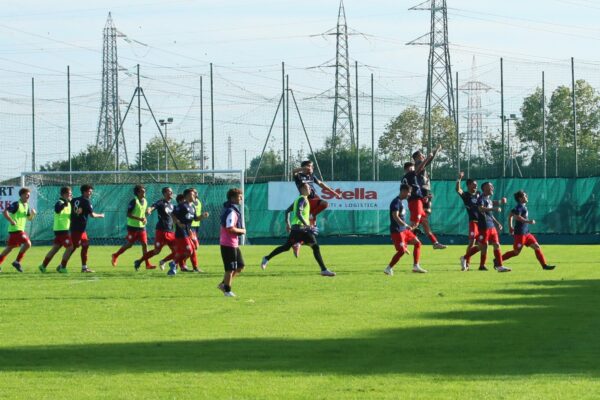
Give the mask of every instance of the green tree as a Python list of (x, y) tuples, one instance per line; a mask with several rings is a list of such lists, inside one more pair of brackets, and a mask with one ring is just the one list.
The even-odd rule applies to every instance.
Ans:
[[(167, 142), (170, 153), (166, 151), (165, 143), (161, 137), (155, 137), (146, 143), (145, 147), (142, 152), (142, 169), (147, 170), (164, 170), (166, 165), (165, 162), (168, 156), (168, 170), (187, 170), (196, 168), (196, 163), (193, 157), (190, 145), (184, 141), (178, 141), (174, 139), (168, 138)], [(131, 167), (132, 170), (140, 170), (139, 154), (137, 154), (135, 163)]]
[[(73, 171), (92, 171), (111, 170), (115, 169), (115, 157), (113, 152), (112, 155), (109, 151), (95, 145), (88, 145), (84, 150), (72, 156), (71, 163)], [(69, 171), (69, 160), (61, 160), (59, 161), (50, 162), (40, 167), (40, 171)], [(126, 169), (128, 168), (126, 164), (120, 161), (120, 169)]]
[[(265, 182), (271, 180), (281, 180), (284, 176), (284, 167), (282, 157), (272, 149), (269, 149), (263, 154), (261, 162), (261, 156), (257, 156), (250, 161), (250, 164), (246, 171), (246, 178), (251, 182), (253, 182), (256, 175), (256, 182)], [(260, 163), (260, 169), (258, 168)]]
[(393, 119), (386, 125), (385, 130), (379, 140), (379, 149), (384, 158), (390, 162), (398, 165), (411, 159), (412, 153), (423, 145), (423, 116), (419, 111), (417, 107), (412, 106), (403, 110), (397, 117)]

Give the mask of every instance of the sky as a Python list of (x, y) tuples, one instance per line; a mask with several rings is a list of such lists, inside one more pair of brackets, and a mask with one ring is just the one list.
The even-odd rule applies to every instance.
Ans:
[[(67, 156), (67, 64), (71, 69), (72, 153), (96, 142), (101, 93), (102, 32), (109, 11), (122, 37), (118, 38), (120, 99), (123, 116), (135, 88), (135, 65), (140, 64), (143, 89), (157, 118), (174, 117), (168, 135), (179, 140), (200, 141), (201, 121), (207, 154), (212, 148), (209, 110), (209, 64), (214, 64), (214, 161), (215, 168), (239, 168), (260, 154), (267, 139), (267, 148), (281, 151), (281, 115), (276, 117), (271, 136), (267, 138), (281, 92), (281, 65), (283, 61), (311, 144), (318, 148), (332, 132), (334, 69), (330, 66), (335, 55), (335, 38), (323, 34), (336, 26), (339, 1), (232, 0), (225, 2), (184, 0), (94, 1), (9, 1), (3, 2), (0, 28), (0, 179), (12, 177), (32, 168), (32, 129), (31, 78), (35, 79), (36, 167)], [(479, 80), (494, 88), (482, 98), (486, 126), (492, 134), (497, 130), (499, 111), (500, 56), (504, 58), (506, 113), (518, 113), (523, 98), (541, 84), (541, 72), (545, 70), (548, 88), (570, 84), (570, 58), (575, 57), (577, 77), (589, 80), (595, 88), (600, 88), (600, 2), (592, 0), (531, 0), (525, 1), (447, 0), (452, 70), (459, 73), (459, 86), (470, 79)], [(408, 10), (419, 1), (344, 1), (349, 32), (352, 95), (355, 91), (354, 62), (358, 65), (359, 134), (363, 145), (370, 146), (372, 133), (376, 142), (388, 122), (408, 106), (424, 106), (428, 47), (405, 44), (429, 31), (429, 12)], [(293, 153), (306, 154), (309, 147), (297, 114), (291, 113), (290, 142)], [(133, 161), (139, 147), (134, 109), (124, 125), (129, 160)], [(147, 142), (158, 133), (147, 110), (142, 111), (142, 143)], [(370, 132), (370, 74), (374, 74), (374, 132)], [(459, 113), (464, 115), (467, 107), (466, 93), (460, 92)], [(202, 122), (200, 116), (200, 76), (203, 82)], [(227, 149), (231, 137), (231, 159)]]

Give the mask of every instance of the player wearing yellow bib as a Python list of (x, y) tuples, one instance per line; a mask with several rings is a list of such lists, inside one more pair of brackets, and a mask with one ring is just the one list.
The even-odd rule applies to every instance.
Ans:
[[(126, 242), (116, 253), (112, 254), (112, 263), (113, 267), (117, 267), (118, 257), (127, 250), (132, 247), (135, 242), (139, 241), (142, 247), (143, 256), (145, 256), (147, 252), (147, 235), (145, 227), (147, 222), (146, 217), (146, 211), (148, 207), (147, 201), (145, 197), (146, 191), (145, 187), (142, 185), (136, 185), (133, 190), (135, 196), (128, 205), (127, 222), (127, 229)], [(157, 267), (150, 264), (149, 260), (145, 259), (146, 269), (154, 269)], [(138, 270), (139, 265), (134, 269)]]
[(12, 203), (3, 213), (4, 218), (9, 222), (8, 230), (9, 236), (7, 242), (7, 246), (0, 255), (0, 265), (4, 262), (9, 253), (15, 248), (20, 247), (20, 251), (12, 265), (18, 272), (23, 272), (22, 267), (20, 263), (22, 260), (26, 251), (31, 247), (31, 243), (25, 231), (27, 220), (31, 221), (36, 216), (36, 211), (28, 203), (30, 196), (30, 189), (22, 187), (19, 191), (19, 200)]
[[(315, 237), (318, 232), (316, 227), (310, 225), (310, 204), (308, 198), (310, 191), (310, 186), (304, 183), (300, 188), (300, 195), (286, 211), (286, 229), (290, 234), (285, 244), (276, 248), (268, 255), (264, 257), (261, 264), (261, 268), (265, 270), (269, 261), (277, 255), (288, 251), (294, 244), (302, 242), (312, 248), (314, 257), (318, 264), (321, 270), (321, 275), (331, 277), (335, 276), (334, 272), (327, 269), (324, 263), (320, 252), (320, 248)], [(291, 226), (289, 216), (292, 212)]]
[(202, 203), (198, 197), (198, 193), (196, 189), (191, 189), (193, 190), (194, 198), (192, 205), (195, 211), (194, 215), (195, 215), (194, 219), (191, 224), (192, 234), (190, 237), (194, 247), (190, 256), (190, 260), (193, 268), (193, 272), (203, 272), (198, 266), (197, 253), (199, 246), (199, 229), (201, 224), (201, 220), (205, 219), (209, 217), (209, 212), (202, 212)]
[(61, 188), (60, 193), (60, 197), (54, 207), (54, 216), (53, 229), (55, 237), (52, 247), (45, 257), (39, 268), (42, 273), (45, 273), (48, 265), (54, 256), (62, 246), (66, 248), (60, 264), (57, 268), (57, 272), (66, 273), (66, 268), (69, 258), (74, 250), (74, 246), (71, 237), (69, 233), (72, 208), (71, 209), (72, 191), (71, 187), (66, 186)]

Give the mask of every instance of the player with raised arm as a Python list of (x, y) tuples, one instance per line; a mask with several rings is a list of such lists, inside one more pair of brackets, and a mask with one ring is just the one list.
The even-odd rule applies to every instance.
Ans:
[(223, 205), (223, 210), (220, 217), (220, 249), (225, 271), (223, 281), (217, 286), (223, 292), (225, 297), (235, 297), (235, 294), (231, 291), (233, 279), (243, 271), (245, 264), (239, 246), (239, 236), (244, 235), (246, 232), (241, 215), (240, 207), (242, 207), (243, 193), (240, 189), (233, 188), (228, 190), (227, 195), (227, 200)]
[[(104, 218), (104, 213), (94, 213), (91, 198), (94, 189), (92, 185), (86, 184), (80, 186), (81, 196), (71, 200), (71, 214), (70, 231), (71, 239), (73, 243), (74, 249), (81, 247), (81, 273), (92, 273), (95, 272), (87, 266), (87, 262), (89, 246), (89, 241), (86, 230), (88, 218)], [(60, 266), (57, 269), (58, 272), (64, 272)]]
[[(116, 268), (118, 261), (118, 257), (139, 241), (142, 247), (142, 253), (144, 257), (148, 253), (147, 246), (146, 218), (148, 205), (146, 198), (145, 199), (146, 191), (145, 186), (137, 184), (133, 190), (134, 198), (129, 202), (127, 210), (127, 234), (125, 238), (126, 243), (122, 245), (117, 252), (112, 254), (111, 259), (112, 266)], [(157, 267), (150, 264), (149, 259), (145, 257), (146, 269), (154, 269)], [(134, 264), (135, 270), (138, 271), (139, 267)]]
[(396, 250), (396, 252), (383, 272), (390, 276), (394, 274), (393, 268), (404, 254), (410, 254), (407, 245), (412, 243), (413, 247), (413, 267), (412, 271), (416, 273), (427, 273), (427, 270), (421, 268), (419, 263), (420, 259), (421, 243), (412, 230), (415, 225), (409, 225), (406, 221), (406, 209), (403, 203), (411, 195), (411, 186), (405, 183), (400, 185), (400, 192), (398, 196), (394, 198), (390, 204), (390, 230), (391, 238)]
[[(466, 210), (469, 222), (468, 223), (468, 243), (465, 254), (469, 255), (469, 250), (474, 249), (474, 254), (479, 251), (479, 247), (477, 245), (477, 241), (479, 234), (478, 222), (479, 220), (479, 213), (478, 200), (481, 194), (477, 189), (478, 188), (477, 181), (473, 179), (467, 179), (466, 183), (467, 191), (463, 191), (461, 187), (461, 181), (464, 176), (464, 172), (461, 171), (458, 177), (455, 190), (462, 200)], [(461, 267), (461, 271), (468, 271), (470, 267), (470, 257), (465, 255), (460, 257)]]
[[(315, 191), (314, 184), (316, 184), (324, 190), (328, 190), (333, 193), (337, 199), (341, 199), (341, 194), (334, 192), (332, 188), (315, 176), (313, 162), (309, 160), (304, 160), (299, 168), (296, 168), (292, 171), (295, 183), (299, 192), (304, 183), (309, 185), (309, 191), (308, 200), (310, 204), (310, 211), (309, 222), (311, 226), (316, 226), (316, 221), (317, 215), (324, 211), (329, 205), (327, 201), (321, 199)], [(298, 242), (293, 247), (294, 256), (298, 257), (300, 248), (302, 242)]]
[(169, 264), (170, 268), (167, 274), (171, 276), (176, 274), (177, 265), (183, 271), (185, 271), (183, 266), (185, 259), (191, 256), (193, 245), (191, 238), (192, 232), (191, 224), (195, 216), (195, 212), (192, 203), (194, 199), (194, 193), (193, 189), (185, 189), (182, 195), (183, 199), (175, 208), (172, 216), (175, 227), (175, 253), (173, 259)]
[(158, 200), (151, 206), (147, 208), (146, 213), (149, 216), (152, 212), (156, 210), (158, 218), (156, 226), (155, 235), (154, 249), (148, 252), (141, 258), (134, 262), (134, 268), (139, 270), (141, 263), (159, 254), (164, 246), (168, 246), (172, 253), (166, 258), (160, 261), (159, 265), (161, 270), (164, 270), (164, 266), (165, 262), (172, 259), (174, 254), (175, 239), (175, 235), (173, 231), (173, 222), (172, 215), (174, 210), (174, 206), (171, 202), (173, 192), (170, 187), (163, 187), (162, 192), (163, 198)]
[(524, 245), (534, 250), (537, 259), (544, 270), (551, 270), (555, 269), (555, 265), (548, 265), (541, 248), (535, 236), (529, 230), (529, 224), (533, 225), (536, 223), (534, 219), (529, 219), (527, 207), (528, 199), (527, 193), (522, 190), (520, 190), (513, 194), (517, 204), (511, 211), (508, 217), (508, 224), (510, 233), (514, 236), (513, 250), (507, 252), (502, 255), (503, 261), (519, 255)]
[[(321, 270), (320, 274), (323, 276), (332, 277), (336, 275), (333, 271), (328, 270), (323, 261), (319, 246), (315, 236), (317, 231), (316, 227), (311, 226), (309, 221), (310, 209), (310, 203), (308, 199), (310, 188), (308, 184), (305, 184), (300, 187), (300, 195), (286, 211), (285, 215), (286, 225), (286, 230), (290, 233), (286, 243), (276, 248), (268, 255), (262, 258), (261, 268), (265, 270), (269, 261), (274, 257), (289, 250), (296, 243), (302, 242), (312, 248), (314, 257), (318, 264)], [(291, 225), (289, 216), (292, 213)]]
[(65, 248), (61, 262), (57, 268), (58, 272), (67, 272), (66, 267), (69, 259), (74, 249), (73, 243), (69, 233), (71, 213), (71, 207), (72, 191), (71, 187), (65, 186), (60, 189), (60, 197), (54, 207), (54, 214), (53, 229), (55, 236), (53, 244), (50, 250), (46, 255), (42, 263), (39, 268), (42, 273), (46, 272), (49, 263), (62, 246)]
[[(410, 221), (416, 228), (422, 223), (425, 232), (431, 241), (434, 249), (444, 249), (448, 247), (440, 243), (435, 235), (432, 231), (429, 224), (428, 215), (425, 211), (424, 207), (425, 197), (422, 189), (421, 182), (423, 182), (423, 177), (424, 171), (428, 164), (433, 160), (437, 153), (441, 148), (440, 144), (434, 152), (420, 162), (417, 167), (414, 162), (408, 162), (404, 164), (404, 168), (405, 174), (402, 179), (402, 183), (408, 184), (412, 188), (408, 203), (410, 214)], [(429, 192), (426, 196), (430, 196)]]
[(29, 202), (30, 194), (30, 189), (24, 187), (19, 190), (19, 200), (12, 203), (9, 207), (4, 210), (3, 215), (5, 219), (9, 222), (7, 245), (0, 255), (0, 265), (4, 262), (9, 253), (16, 248), (20, 248), (16, 258), (12, 265), (18, 272), (22, 273), (23, 271), (21, 264), (22, 259), (27, 251), (31, 246), (31, 242), (25, 230), (27, 220), (31, 221), (36, 216), (36, 212), (34, 208), (30, 206)]
[(478, 250), (473, 247), (465, 254), (464, 259), (470, 257), (478, 251), (481, 251), (480, 258), (480, 262), (479, 271), (488, 271), (485, 265), (487, 254), (488, 244), (491, 243), (494, 249), (495, 262), (495, 269), (499, 272), (510, 272), (511, 268), (507, 268), (502, 265), (502, 256), (498, 233), (496, 226), (502, 231), (502, 226), (493, 215), (493, 212), (500, 212), (501, 208), (495, 206), (491, 198), (494, 192), (494, 187), (491, 182), (485, 182), (481, 187), (483, 192), (479, 198), (478, 203), (479, 218), (478, 223), (479, 234), (478, 239)]

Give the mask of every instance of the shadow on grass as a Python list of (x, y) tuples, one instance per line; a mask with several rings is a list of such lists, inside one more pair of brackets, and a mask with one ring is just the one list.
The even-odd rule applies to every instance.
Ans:
[(482, 375), (514, 375), (548, 373), (597, 375), (600, 371), (599, 309), (600, 301), (600, 279), (527, 283), (527, 288), (512, 288), (492, 293), (504, 307), (499, 309), (486, 307), (494, 301), (482, 300), (478, 310), (422, 314), (423, 321), (442, 320), (445, 325), (441, 325), (370, 331), (363, 336), (333, 339), (241, 338), (174, 342), (167, 339), (162, 342), (74, 345), (0, 349), (0, 371), (33, 370), (127, 372), (188, 371), (223, 372), (240, 370), (350, 374), (415, 373), (459, 376)]

